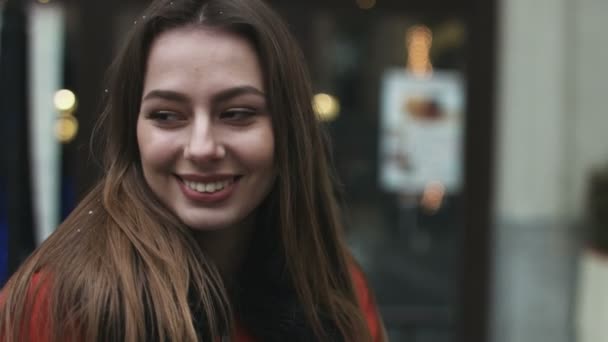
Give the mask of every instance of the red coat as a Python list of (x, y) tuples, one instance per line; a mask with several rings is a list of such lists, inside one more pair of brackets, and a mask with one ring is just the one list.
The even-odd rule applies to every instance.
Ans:
[[(361, 304), (363, 312), (365, 317), (374, 342), (380, 342), (384, 341), (384, 336), (383, 328), (376, 304), (373, 296), (367, 285), (366, 279), (361, 271), (357, 268), (353, 268), (352, 272), (358, 298)], [(33, 312), (29, 327), (29, 334), (31, 342), (45, 342), (50, 341), (49, 331), (45, 326), (47, 322), (47, 318), (43, 313), (43, 308), (48, 305), (48, 288), (42, 285), (34, 301)], [(255, 342), (254, 338), (250, 336), (246, 330), (236, 322), (235, 342)], [(35, 275), (31, 285), (36, 286), (39, 282), (39, 275)]]

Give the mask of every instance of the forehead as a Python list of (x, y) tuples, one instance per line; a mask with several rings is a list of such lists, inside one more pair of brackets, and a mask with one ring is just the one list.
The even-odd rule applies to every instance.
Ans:
[(144, 84), (144, 88), (155, 87), (175, 87), (179, 85), (185, 89), (197, 89), (203, 86), (214, 86), (225, 87), (242, 83), (256, 87), (263, 91), (263, 77), (256, 51), (250, 42), (243, 37), (231, 32), (214, 28), (188, 26), (169, 30), (162, 33), (153, 41), (148, 57)]
[(181, 26), (164, 31), (157, 35), (153, 41), (152, 48), (155, 46), (169, 46), (176, 47), (184, 43), (188, 44), (197, 42), (197, 45), (211, 46), (218, 48), (233, 47), (233, 45), (247, 45), (251, 48), (249, 41), (243, 36), (229, 30), (220, 28), (192, 24), (192, 25)]

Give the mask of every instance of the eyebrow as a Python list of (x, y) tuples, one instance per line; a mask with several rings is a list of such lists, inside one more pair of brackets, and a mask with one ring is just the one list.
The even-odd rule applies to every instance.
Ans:
[(222, 91), (216, 94), (213, 98), (215, 102), (222, 102), (240, 96), (249, 94), (259, 96), (265, 98), (265, 93), (255, 87), (251, 86), (239, 86), (231, 88)]
[[(236, 97), (249, 94), (260, 96), (265, 98), (265, 93), (257, 88), (252, 86), (238, 86), (223, 90), (213, 96), (213, 102), (223, 102)], [(169, 90), (156, 89), (149, 92), (144, 96), (143, 100), (147, 100), (153, 98), (158, 98), (176, 102), (186, 103), (190, 101), (188, 97), (181, 93)]]

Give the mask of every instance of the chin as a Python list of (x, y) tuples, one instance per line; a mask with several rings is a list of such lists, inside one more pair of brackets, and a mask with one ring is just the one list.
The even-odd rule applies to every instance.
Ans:
[(219, 224), (221, 223), (214, 224), (207, 222), (203, 223), (197, 222), (190, 222), (192, 223), (185, 222), (188, 227), (192, 230), (197, 231), (216, 231), (221, 230), (229, 226), (229, 224)]
[(204, 212), (186, 213), (190, 215), (182, 215), (178, 216), (182, 222), (192, 230), (199, 232), (206, 232), (219, 231), (233, 228), (239, 230), (240, 227), (247, 226), (253, 221), (247, 219), (252, 216), (243, 216), (230, 212), (208, 212)]

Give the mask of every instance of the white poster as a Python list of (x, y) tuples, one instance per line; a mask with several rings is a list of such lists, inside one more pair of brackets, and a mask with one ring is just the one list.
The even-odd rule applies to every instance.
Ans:
[(464, 90), (462, 78), (458, 72), (435, 71), (429, 77), (423, 78), (412, 74), (403, 69), (395, 69), (386, 71), (382, 80), (380, 138), (380, 184), (383, 189), (394, 192), (416, 194), (421, 193), (430, 182), (441, 182), (448, 193), (459, 192), (462, 181), (462, 146), (464, 98)]

